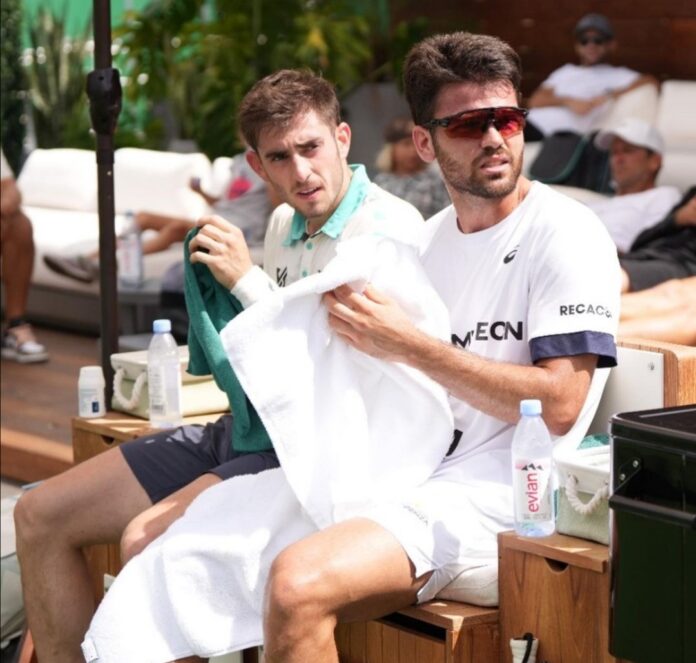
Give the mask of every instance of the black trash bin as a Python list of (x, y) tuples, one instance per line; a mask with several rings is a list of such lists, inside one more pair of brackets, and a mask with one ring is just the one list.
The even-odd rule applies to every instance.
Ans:
[(612, 512), (610, 650), (613, 655), (638, 663), (693, 663), (696, 659), (696, 404), (687, 406), (618, 414), (611, 418), (612, 492), (609, 502)]

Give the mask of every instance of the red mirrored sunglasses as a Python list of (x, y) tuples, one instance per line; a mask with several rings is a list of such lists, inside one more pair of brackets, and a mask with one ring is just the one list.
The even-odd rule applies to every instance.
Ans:
[(525, 120), (528, 110), (523, 108), (513, 107), (491, 107), (465, 111), (443, 118), (433, 119), (423, 125), (424, 127), (433, 128), (438, 126), (443, 127), (447, 137), (455, 138), (480, 139), (492, 124), (504, 139), (523, 131), (525, 124)]

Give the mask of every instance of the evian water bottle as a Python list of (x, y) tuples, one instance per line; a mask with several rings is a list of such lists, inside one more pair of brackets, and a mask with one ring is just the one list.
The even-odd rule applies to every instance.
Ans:
[(147, 355), (148, 367), (149, 420), (152, 427), (161, 428), (173, 428), (180, 425), (182, 420), (181, 401), (181, 394), (182, 382), (179, 352), (176, 341), (171, 333), (171, 321), (167, 319), (158, 319), (153, 322), (153, 336), (148, 349)]
[(516, 427), (512, 443), (513, 496), (515, 529), (520, 536), (535, 537), (549, 536), (555, 529), (555, 522), (553, 501), (552, 458), (553, 445), (547, 428), (541, 416), (542, 408), (538, 399), (520, 401), (520, 411), (521, 417)]

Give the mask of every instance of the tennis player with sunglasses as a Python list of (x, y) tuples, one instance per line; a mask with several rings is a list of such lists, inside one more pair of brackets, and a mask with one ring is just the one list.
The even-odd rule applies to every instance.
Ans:
[[(429, 480), (398, 503), (385, 505), (361, 519), (345, 522), (283, 552), (285, 562), (311, 559), (313, 563), (300, 587), (301, 605), (311, 605), (315, 632), (328, 633), (337, 618), (377, 616), (411, 602), (451, 595), (449, 584), (458, 577), (459, 598), (488, 605), (497, 602), (497, 532), (512, 528), (511, 441), (521, 398), (541, 399), (544, 419), (555, 438), (578, 444), (594, 414), (610, 367), (615, 364), (615, 340), (619, 301), (619, 271), (615, 247), (599, 219), (585, 206), (521, 175), (526, 110), (519, 107), (521, 71), (519, 57), (509, 45), (494, 37), (460, 32), (430, 37), (413, 47), (404, 64), (404, 87), (415, 125), (412, 137), (422, 159), (438, 162), (453, 204), (425, 222), (422, 258), (427, 272), (450, 312), (453, 342), (446, 344), (416, 329), (394, 302), (369, 285), (360, 294), (343, 287), (325, 296), (332, 328), (358, 350), (419, 369), (448, 388), (456, 426), (447, 456)], [(291, 632), (301, 624), (271, 607), (269, 612), (278, 633)], [(335, 652), (325, 641), (312, 641), (317, 661), (335, 661)], [(394, 412), (394, 417), (407, 417), (409, 412)]]
[(529, 98), (530, 111), (525, 136), (529, 140), (538, 140), (557, 131), (571, 131), (582, 134), (597, 128), (602, 118), (610, 108), (610, 101), (644, 84), (658, 85), (656, 79), (625, 67), (614, 66), (605, 61), (617, 50), (613, 27), (608, 19), (600, 14), (587, 14), (580, 19), (574, 28), (575, 50), (580, 64), (567, 64), (555, 70)]

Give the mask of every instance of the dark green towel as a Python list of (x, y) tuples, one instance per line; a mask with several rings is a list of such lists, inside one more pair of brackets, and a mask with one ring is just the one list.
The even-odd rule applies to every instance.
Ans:
[(272, 449), (272, 443), (257, 413), (245, 394), (226, 356), (219, 333), (243, 308), (237, 299), (215, 279), (207, 266), (199, 263), (190, 264), (188, 244), (198, 231), (195, 227), (186, 236), (184, 244), (184, 288), (186, 305), (189, 317), (188, 345), (189, 349), (189, 362), (188, 371), (193, 375), (212, 375), (219, 388), (227, 394), (233, 416), (232, 444), (235, 451), (242, 452), (266, 451)]

